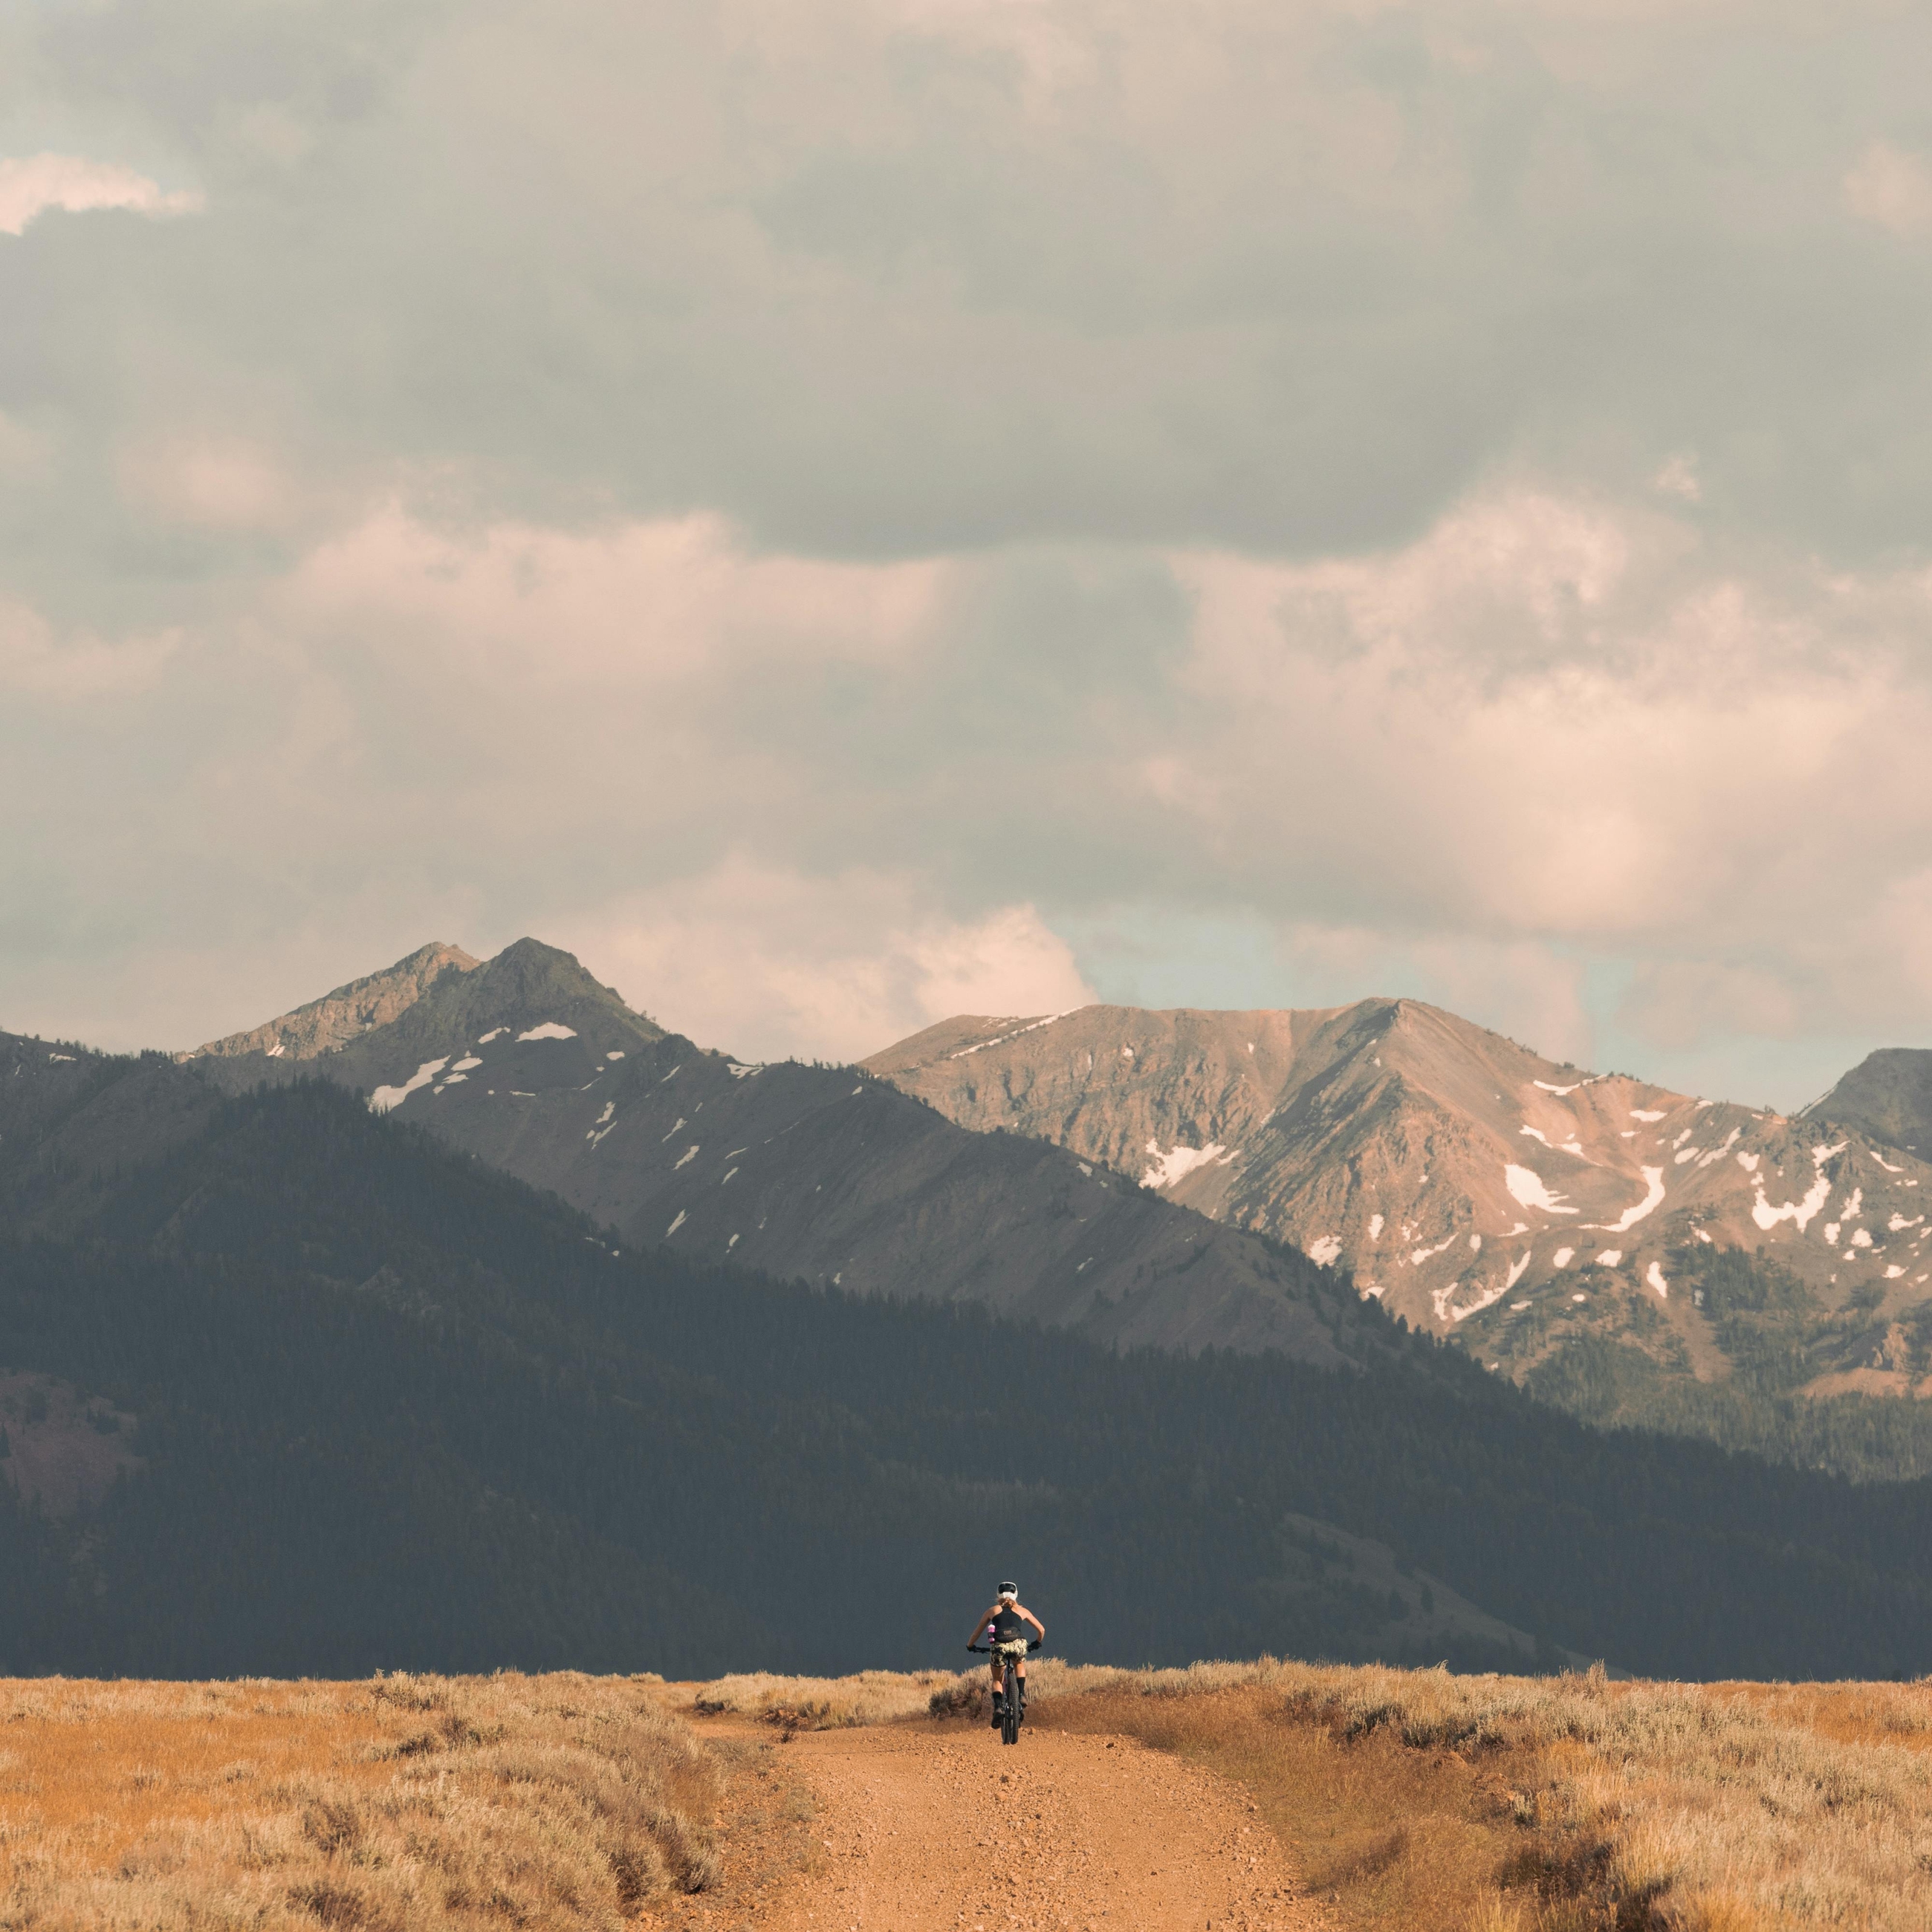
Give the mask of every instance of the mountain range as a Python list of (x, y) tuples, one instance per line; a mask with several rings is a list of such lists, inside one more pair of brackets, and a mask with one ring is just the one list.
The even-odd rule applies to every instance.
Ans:
[[(1576, 1068), (1422, 1002), (1376, 998), (1328, 1010), (1226, 1012), (1094, 1006), (1061, 1014), (953, 1017), (850, 1067), (748, 1064), (664, 1030), (555, 950), (526, 939), (486, 962), (442, 943), (187, 1058), (224, 1090), (309, 1070), (569, 1202), (629, 1240), (869, 1292), (967, 1300), (1126, 1345), (1273, 1348), (1324, 1364), (1380, 1345), (1386, 1329), (1346, 1318), (1351, 1289), (1410, 1328), (1452, 1338), (1496, 1370), (1598, 1420), (1659, 1420), (1761, 1448), (1814, 1415), (1816, 1399), (1932, 1391), (1932, 1166), (1918, 1157), (1916, 1124), (1932, 1108), (1931, 1054), (1881, 1052), (1796, 1118)], [(1932, 1436), (1903, 1450), (1895, 1418), (1874, 1468), (1932, 1467)], [(1738, 1422), (1738, 1402), (1783, 1402), (1784, 1421)], [(1753, 1286), (1713, 1269), (1742, 1256)]]
[(1065, 1014), (950, 1018), (852, 1066), (749, 1063), (669, 1032), (556, 950), (524, 939), (487, 962), (440, 942), (286, 1014), (110, 1078), (110, 1056), (15, 1036), (0, 1086), (0, 1164), (50, 1233), (85, 1214), (88, 1174), (152, 1158), (193, 1135), (226, 1096), (315, 1077), (362, 1094), (370, 1108), (564, 1199), (620, 1247), (653, 1248), (857, 1293), (975, 1304), (1115, 1346), (1274, 1350), (1326, 1367), (1400, 1350), (1405, 1328), (1452, 1340), (1496, 1372), (1596, 1423), (1658, 1426), (1865, 1476), (1932, 1470), (1932, 1432), (1912, 1405), (1877, 1412), (1845, 1398), (1932, 1390), (1927, 1177), (1916, 1141), (1932, 1055), (1879, 1053), (1796, 1118), (1576, 1069), (1420, 1002), (1375, 999), (1334, 1010), (1222, 1012), (1094, 1006)]
[[(1879, 1055), (1797, 1120), (1562, 1066), (1436, 1009), (1388, 1000), (1319, 1012), (1080, 1012), (948, 1021), (854, 1067), (742, 1061), (667, 1030), (554, 949), (524, 940), (487, 961), (442, 944), (190, 1054), (124, 1055), (0, 1034), (0, 1666), (194, 1672), (571, 1661), (677, 1670), (922, 1660), (932, 1593), (1012, 1557), (1079, 1604), (1083, 1654), (1170, 1657), (1235, 1648), (1556, 1664), (1588, 1655), (1676, 1674), (1920, 1670), (1932, 1585), (1908, 1526), (1932, 1508), (1932, 1489), (1870, 1479), (1932, 1467), (1921, 1408), (1831, 1389), (1922, 1384), (1915, 1057)], [(795, 1596), (851, 1587), (881, 1623), (856, 1651), (794, 1629)], [(1862, 1487), (1683, 1440), (1694, 1435), (1866, 1479)], [(1842, 1366), (1876, 1334), (1884, 1368)]]
[(1838, 1094), (1797, 1119), (1561, 1064), (1442, 1010), (1409, 1000), (1368, 1000), (1336, 1010), (1229, 1012), (1090, 1006), (1062, 1015), (952, 1018), (872, 1057), (866, 1067), (974, 1130), (1026, 1133), (1138, 1178), (1164, 1198), (1348, 1268), (1358, 1290), (1418, 1328), (1459, 1337), (1479, 1357), (1525, 1376), (1578, 1342), (1612, 1333), (1656, 1361), (1706, 1382), (1730, 1376), (1737, 1364), (1702, 1279), (1718, 1252), (1742, 1254), (1795, 1286), (1825, 1327), (1804, 1394), (1900, 1392), (1924, 1378), (1911, 1372), (1932, 1276), (1932, 1168), (1895, 1136), (1904, 1114), (1844, 1106)]
[(1077, 1154), (1025, 1136), (974, 1133), (862, 1069), (743, 1062), (663, 1030), (556, 950), (524, 939), (482, 964), (452, 948), (435, 945), (294, 1013), (200, 1048), (184, 1064), (226, 1093), (310, 1072), (367, 1094), (370, 1106), (561, 1197), (632, 1246), (667, 1244), (676, 1253), (862, 1292), (980, 1302), (1000, 1312), (1071, 1328), (1110, 1344), (1280, 1350), (1330, 1364), (1375, 1338), (1340, 1278), (1280, 1244), (1178, 1208)]
[[(1354, 1300), (1394, 1340), (1338, 1368), (1263, 1352), (1120, 1348), (974, 1306), (846, 1294), (652, 1245), (620, 1247), (608, 1228), (339, 1084), (297, 1077), (220, 1096), (202, 1061), (86, 1056), (14, 1037), (0, 1047), (0, 1088), (17, 1094), (0, 1136), (0, 1672), (189, 1676), (557, 1666), (674, 1673), (929, 1664), (956, 1654), (958, 1606), (1016, 1570), (1072, 1658), (1160, 1662), (1262, 1652), (1492, 1667), (1560, 1667), (1587, 1657), (1670, 1676), (1893, 1675), (1932, 1666), (1932, 1486), (1850, 1484), (1648, 1433), (1596, 1433)], [(94, 1443), (86, 1496), (52, 1494), (46, 1448)]]

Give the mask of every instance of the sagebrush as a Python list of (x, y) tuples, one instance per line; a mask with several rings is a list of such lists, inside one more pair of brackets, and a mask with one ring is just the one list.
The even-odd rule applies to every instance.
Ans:
[(720, 1784), (716, 1756), (664, 1705), (654, 1680), (506, 1675), (466, 1679), (396, 1676), (358, 1683), (105, 1684), (55, 1679), (0, 1683), (0, 1928), (84, 1928), (110, 1932), (202, 1932), (209, 1927), (438, 1932), (524, 1924), (574, 1931), (622, 1925), (650, 1900), (715, 1883), (718, 1867), (710, 1827)]

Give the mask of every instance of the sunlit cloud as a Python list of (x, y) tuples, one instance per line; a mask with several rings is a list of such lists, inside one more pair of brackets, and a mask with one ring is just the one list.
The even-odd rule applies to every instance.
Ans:
[(197, 212), (204, 205), (201, 195), (190, 190), (164, 191), (156, 182), (124, 166), (80, 156), (44, 152), (25, 158), (0, 158), (0, 232), (18, 237), (38, 218), (52, 209), (74, 213), (120, 209), (158, 218)]
[(1068, 946), (1028, 904), (1002, 906), (970, 920), (948, 916), (919, 880), (867, 871), (814, 879), (732, 856), (711, 873), (560, 922), (559, 933), (632, 1001), (674, 1028), (747, 1058), (812, 1057), (854, 1060), (954, 1013), (1007, 1014), (1063, 1011), (1089, 1003), (1095, 998)]
[(39, 614), (20, 604), (0, 602), (0, 692), (49, 699), (63, 706), (108, 698), (133, 696), (156, 685), (181, 644), (179, 635), (171, 632), (134, 633), (112, 640), (86, 634), (62, 636)]
[(1855, 217), (1903, 238), (1932, 232), (1932, 167), (1925, 158), (1884, 141), (1873, 141), (1846, 176), (1843, 184), (1846, 206)]

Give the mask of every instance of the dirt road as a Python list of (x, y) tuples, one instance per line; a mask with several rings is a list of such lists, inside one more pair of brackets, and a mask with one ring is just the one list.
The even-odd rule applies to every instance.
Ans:
[(1318, 1932), (1322, 1918), (1298, 1886), (1280, 1846), (1236, 1786), (1128, 1738), (1031, 1732), (1009, 1748), (988, 1729), (894, 1726), (801, 1734), (784, 1750), (817, 1798), (815, 1870), (795, 1876), (761, 1926), (794, 1932), (1015, 1932), (1227, 1928), (1227, 1932)]

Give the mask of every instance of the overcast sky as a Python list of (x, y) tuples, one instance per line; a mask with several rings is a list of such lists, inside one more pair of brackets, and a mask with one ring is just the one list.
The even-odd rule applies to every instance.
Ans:
[(1290, 0), (169, 0), (165, 6), (0, 2), (0, 1025), (119, 1046), (182, 1046), (258, 1021), (436, 938), (487, 952), (526, 932), (566, 946), (658, 1018), (743, 1054), (859, 1055), (950, 1012), (1042, 1012), (1099, 998), (1160, 1004), (1309, 1006), (1390, 992), (1432, 998), (1558, 1056), (1750, 1101), (1800, 1104), (1872, 1046), (1932, 1040), (1932, 9), (1664, 0), (1298, 4)]

